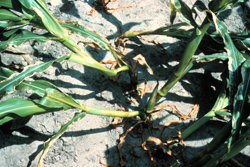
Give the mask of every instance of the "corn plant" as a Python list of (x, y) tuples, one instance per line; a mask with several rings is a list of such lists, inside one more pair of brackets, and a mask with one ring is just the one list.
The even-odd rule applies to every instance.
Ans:
[[(249, 32), (247, 31), (240, 34), (228, 33), (226, 26), (217, 18), (217, 14), (227, 9), (232, 8), (235, 4), (243, 1), (231, 0), (223, 1), (225, 0), (212, 1), (206, 6), (202, 1), (198, 0), (194, 4), (193, 9), (196, 7), (203, 12), (206, 12), (206, 16), (201, 25), (198, 25), (192, 15), (194, 11), (187, 6), (182, 0), (169, 0), (171, 12), (170, 20), (173, 23), (177, 13), (184, 22), (166, 27), (162, 27), (155, 30), (129, 31), (120, 36), (121, 40), (142, 35), (165, 35), (185, 40), (187, 44), (178, 66), (173, 74), (168, 80), (164, 86), (159, 90), (157, 85), (145, 109), (145, 113), (151, 113), (154, 109), (155, 104), (163, 97), (167, 94), (170, 89), (182, 78), (195, 63), (208, 62), (217, 59), (226, 60), (228, 67), (222, 78), (224, 83), (217, 100), (210, 112), (209, 112), (189, 127), (182, 132), (182, 139), (186, 138), (196, 130), (198, 129), (213, 117), (218, 116), (226, 116), (230, 118), (230, 120), (206, 147), (206, 148), (192, 158), (188, 164), (188, 166), (218, 166), (225, 162), (237, 154), (250, 143), (249, 129), (243, 133), (243, 123), (248, 121), (249, 114), (248, 110), (249, 104), (249, 72), (250, 68), (249, 63)], [(201, 50), (205, 53), (210, 53), (209, 55), (193, 56), (198, 47)], [(228, 142), (227, 146), (221, 148), (223, 149), (216, 154), (217, 149), (222, 146), (226, 142)], [(193, 27), (188, 30), (183, 29), (183, 27), (188, 25)]]
[[(119, 73), (125, 71), (131, 71), (131, 67), (117, 55), (117, 54), (106, 38), (82, 25), (76, 22), (65, 22), (56, 20), (51, 14), (48, 9), (45, 0), (0, 0), (0, 9), (1, 17), (0, 21), (1, 33), (0, 51), (12, 50), (12, 46), (20, 45), (28, 40), (33, 39), (39, 42), (45, 42), (49, 40), (53, 40), (61, 43), (73, 52), (58, 59), (46, 62), (37, 62), (36, 64), (25, 67), (21, 73), (15, 72), (7, 68), (1, 67), (0, 72), (0, 77), (1, 81), (0, 86), (0, 98), (17, 90), (30, 89), (35, 93), (40, 96), (40, 99), (34, 100), (28, 100), (15, 97), (1, 102), (0, 107), (0, 126), (12, 120), (12, 129), (18, 128), (26, 124), (32, 115), (42, 114), (47, 112), (51, 112), (73, 108), (77, 108), (83, 111), (77, 114), (67, 123), (63, 125), (56, 135), (51, 138), (45, 145), (45, 150), (40, 159), (39, 166), (42, 166), (42, 160), (50, 145), (66, 131), (70, 125), (84, 117), (86, 113), (90, 114), (117, 117), (128, 117), (141, 116), (145, 118), (145, 113), (138, 111), (127, 112), (119, 111), (115, 111), (85, 106), (81, 104), (71, 97), (60, 90), (54, 85), (44, 80), (29, 81), (25, 81), (25, 78), (30, 77), (36, 73), (42, 72), (55, 63), (58, 63), (64, 60), (75, 62), (99, 71), (99, 72), (108, 76), (115, 76)], [(80, 47), (76, 44), (78, 43), (69, 36), (69, 32), (91, 40), (95, 45), (104, 50), (109, 50), (120, 67), (111, 70), (107, 68), (93, 58)], [(29, 30), (24, 26), (31, 26), (32, 29), (36, 28), (46, 30), (46, 33), (39, 35)]]
[[(51, 40), (59, 42), (69, 49), (72, 52), (57, 59), (46, 62), (37, 62), (36, 64), (25, 67), (22, 72), (18, 73), (7, 68), (1, 67), (0, 72), (0, 98), (17, 90), (30, 89), (41, 98), (34, 100), (28, 100), (15, 97), (6, 100), (0, 103), (0, 126), (8, 122), (12, 122), (12, 128), (18, 128), (27, 123), (31, 116), (51, 112), (65, 110), (72, 108), (77, 108), (83, 111), (78, 113), (68, 122), (62, 125), (61, 129), (50, 139), (45, 144), (45, 148), (38, 165), (42, 166), (43, 159), (49, 148), (72, 124), (81, 119), (87, 114), (99, 115), (117, 117), (129, 117), (140, 116), (141, 120), (146, 121), (155, 110), (156, 105), (162, 97), (166, 96), (168, 92), (192, 67), (195, 63), (206, 62), (216, 59), (221, 59), (228, 63), (228, 68), (223, 76), (224, 85), (212, 110), (205, 115), (191, 126), (183, 131), (181, 138), (185, 139), (196, 130), (213, 117), (217, 115), (222, 116), (227, 116), (231, 119), (214, 138), (203, 151), (197, 154), (187, 165), (194, 166), (205, 166), (220, 165), (238, 153), (242, 149), (249, 144), (250, 140), (249, 129), (244, 133), (242, 123), (247, 122), (249, 115), (248, 111), (249, 107), (249, 68), (250, 62), (248, 53), (250, 42), (248, 31), (241, 34), (228, 33), (226, 27), (215, 15), (231, 7), (242, 0), (212, 0), (207, 7), (202, 1), (197, 0), (194, 6), (204, 11), (207, 15), (200, 26), (195, 20), (192, 13), (195, 11), (191, 9), (181, 0), (169, 0), (171, 11), (170, 20), (173, 23), (177, 13), (184, 22), (161, 28), (154, 30), (130, 31), (120, 36), (120, 39), (129, 38), (140, 35), (150, 35), (150, 34), (171, 36), (187, 41), (187, 45), (178, 66), (173, 74), (162, 88), (157, 84), (143, 110), (126, 112), (103, 109), (86, 106), (78, 102), (72, 97), (64, 93), (54, 85), (46, 81), (41, 80), (31, 81), (24, 80), (36, 73), (42, 72), (55, 63), (59, 63), (65, 60), (81, 64), (108, 76), (115, 76), (119, 73), (123, 72), (134, 73), (134, 68), (114, 51), (114, 49), (105, 37), (76, 22), (65, 22), (55, 19), (48, 10), (45, 0), (0, 0), (0, 11), (1, 15), (0, 22), (1, 31), (0, 38), (0, 52), (11, 50), (12, 46), (20, 45), (29, 40), (33, 39), (39, 42), (44, 42)], [(119, 67), (111, 70), (105, 67), (94, 59), (80, 47), (77, 44), (68, 34), (69, 32), (77, 34), (82, 37), (91, 40), (94, 44), (100, 48), (111, 52)], [(45, 34), (37, 34), (27, 28), (27, 26), (38, 29), (46, 30)], [(200, 56), (194, 56), (195, 52), (198, 48), (207, 53), (212, 54)], [(222, 145), (228, 140), (228, 145), (221, 150), (218, 154), (214, 154), (217, 148)], [(208, 42), (213, 44), (209, 47), (202, 47), (202, 43)], [(182, 28), (188, 25), (192, 27), (188, 30)]]

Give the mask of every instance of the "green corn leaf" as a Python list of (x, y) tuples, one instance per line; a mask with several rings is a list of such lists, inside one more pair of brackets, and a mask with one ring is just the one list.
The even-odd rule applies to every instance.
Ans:
[(2, 67), (0, 67), (0, 82), (7, 79), (7, 78), (11, 76), (14, 72), (6, 68)]
[(120, 36), (121, 39), (126, 38), (130, 38), (135, 36), (146, 35), (166, 35), (168, 36), (177, 38), (187, 40), (192, 36), (193, 29), (185, 29), (180, 27), (186, 26), (189, 24), (183, 23), (179, 23), (177, 24), (171, 25), (166, 27), (162, 27), (155, 30), (151, 30), (133, 31), (128, 31), (124, 33), (124, 34)]
[(16, 10), (17, 11), (21, 11), (21, 5), (19, 1), (17, 0), (0, 0), (0, 6)]
[(126, 65), (126, 63), (118, 57), (118, 56), (114, 50), (110, 43), (105, 37), (98, 33), (84, 26), (77, 22), (61, 22), (63, 21), (59, 22), (62, 27), (66, 28), (69, 32), (79, 35), (92, 41), (97, 45), (104, 50), (110, 50), (116, 60), (119, 64), (120, 65)]
[(6, 28), (14, 26), (23, 25), (28, 23), (30, 22), (25, 20), (22, 20), (18, 21), (0, 21), (0, 27), (2, 27)]
[(0, 125), (1, 125), (14, 119), (18, 118), (22, 117), (20, 118), (29, 117), (27, 116), (42, 114), (47, 112), (58, 111), (58, 109), (54, 108), (50, 108), (39, 105), (36, 103), (32, 101), (15, 97), (4, 101), (0, 103)]
[[(40, 19), (48, 31), (53, 35), (57, 37), (62, 41), (66, 40), (68, 37), (68, 35), (60, 25), (51, 14), (48, 9), (44, 0), (19, 0), (23, 6), (29, 10), (34, 11)], [(36, 22), (37, 22), (38, 18), (35, 18)], [(30, 17), (29, 14), (28, 17)], [(29, 13), (28, 11), (27, 13)]]
[(51, 61), (44, 63), (39, 63), (34, 65), (28, 66), (24, 69), (22, 73), (18, 74), (18, 73), (12, 75), (7, 79), (4, 81), (0, 83), (0, 97), (2, 97), (5, 95), (14, 91), (16, 86), (20, 84), (26, 77), (29, 77), (38, 72), (42, 72), (45, 70), (55, 62), (60, 62), (67, 58), (69, 56), (64, 56), (64, 57)]
[[(225, 147), (212, 157), (212, 159), (208, 161), (205, 165), (201, 165), (204, 167), (220, 166), (224, 166), (222, 164), (228, 160), (232, 158), (238, 154), (239, 154), (241, 150), (242, 150), (250, 144), (250, 129), (248, 128), (246, 132), (236, 141), (233, 143), (230, 151), (228, 151), (226, 147)], [(225, 134), (221, 134), (222, 137)]]
[(56, 86), (47, 81), (41, 80), (37, 80), (35, 81), (25, 81), (20, 84), (16, 87), (16, 90), (23, 90), (27, 88), (31, 89), (31, 90), (37, 94), (42, 97), (46, 95), (46, 92), (48, 88), (53, 89), (60, 91)]
[[(42, 97), (45, 96), (46, 92), (46, 88), (51, 88), (58, 89), (57, 87), (49, 82), (42, 80), (37, 80), (35, 81), (24, 81), (17, 86), (16, 89), (17, 90), (23, 90), (27, 88), (31, 89), (33, 91), (37, 94)], [(0, 81), (2, 81), (8, 79), (14, 72), (6, 68), (0, 67)]]
[(59, 22), (62, 27), (66, 28), (69, 32), (79, 35), (92, 41), (96, 44), (101, 48), (104, 50), (109, 50), (108, 44), (109, 45), (110, 45), (109, 41), (104, 37), (96, 32), (93, 31), (86, 27), (82, 25), (77, 22)]
[(227, 53), (223, 52), (225, 53), (219, 53), (208, 55), (199, 55), (194, 57), (197, 62), (209, 62), (217, 59), (226, 60), (228, 59), (228, 57)]
[(119, 72), (124, 71), (128, 71), (129, 69), (130, 68), (126, 65), (123, 66), (116, 69), (111, 70), (105, 67), (101, 64), (95, 60), (91, 57), (83, 57), (77, 54), (70, 54), (68, 59), (70, 61), (75, 62), (79, 64), (81, 64), (85, 66), (90, 67), (99, 71), (99, 72), (109, 76), (114, 76), (118, 74)]
[(44, 97), (37, 101), (36, 102), (41, 105), (52, 108), (63, 108), (65, 110), (69, 109), (75, 107), (73, 108), (78, 108), (85, 111), (84, 106), (83, 106), (70, 96), (66, 94), (65, 94), (58, 89), (52, 88), (46, 88), (46, 93)]
[(169, 0), (170, 14), (170, 21), (172, 25), (176, 17), (176, 13), (177, 13), (173, 3), (172, 1), (174, 0)]
[(250, 39), (249, 35), (245, 36), (230, 36), (233, 38), (235, 46), (240, 50), (245, 51), (247, 50), (250, 51)]
[(181, 0), (171, 0), (173, 5), (175, 8), (175, 9), (178, 13), (182, 20), (186, 22), (186, 23), (195, 27), (196, 29), (198, 26), (193, 18), (192, 14), (192, 10)]
[(209, 4), (209, 8), (212, 12), (217, 13), (221, 12), (227, 9), (231, 9), (236, 3), (240, 2), (244, 2), (244, 0), (212, 0)]
[(87, 115), (86, 114), (85, 112), (84, 112), (80, 112), (82, 113), (76, 113), (72, 119), (68, 122), (62, 125), (59, 131), (53, 136), (48, 140), (46, 141), (44, 145), (45, 147), (43, 152), (41, 156), (40, 157), (38, 167), (42, 167), (43, 165), (43, 160), (48, 151), (49, 147), (50, 147), (55, 143), (57, 139), (63, 135), (63, 133), (65, 133), (67, 129), (71, 126), (76, 122), (80, 120)]
[(21, 29), (16, 29), (4, 33), (3, 35), (6, 37), (10, 36), (10, 38), (9, 39), (5, 41), (1, 41), (0, 44), (0, 52), (4, 51), (5, 50), (10, 46), (13, 45), (18, 46), (16, 45), (20, 45), (27, 41), (31, 39), (34, 39), (40, 42), (45, 42), (49, 40), (55, 39), (56, 38), (46, 35), (40, 36), (42, 35), (37, 35), (29, 31)]
[(0, 12), (1, 18), (0, 16), (0, 21), (6, 20), (13, 21), (18, 21), (22, 20), (22, 18), (14, 14), (8, 10), (6, 9), (1, 9), (0, 7)]
[(235, 96), (234, 104), (233, 106), (232, 125), (231, 137), (229, 138), (228, 147), (230, 148), (231, 143), (238, 139), (241, 133), (242, 123), (242, 122), (246, 120), (249, 115), (247, 110), (245, 110), (245, 107), (247, 103), (250, 89), (250, 59), (248, 59), (243, 65), (241, 71), (243, 82), (238, 86), (238, 90)]
[(212, 15), (213, 21), (218, 32), (222, 37), (226, 48), (225, 48), (227, 52), (229, 61), (228, 63), (229, 75), (229, 103), (232, 107), (234, 95), (236, 94), (237, 88), (241, 80), (240, 72), (240, 68), (241, 64), (245, 61), (245, 59), (242, 54), (238, 51), (233, 42), (230, 36), (227, 32), (227, 28), (226, 27), (221, 21), (217, 19), (216, 15), (210, 11), (210, 12)]

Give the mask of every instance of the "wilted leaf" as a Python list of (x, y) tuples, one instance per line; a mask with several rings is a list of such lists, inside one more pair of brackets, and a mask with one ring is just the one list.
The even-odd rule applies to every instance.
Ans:
[[(35, 12), (42, 22), (43, 24), (50, 33), (55, 36), (59, 38), (61, 39), (59, 40), (66, 40), (66, 39), (68, 36), (67, 32), (65, 31), (64, 30), (51, 14), (48, 9), (46, 5), (46, 3), (44, 3), (44, 0), (19, 0), (24, 7), (26, 7), (22, 9), (25, 10), (25, 8), (34, 12)], [(27, 11), (27, 15), (29, 13), (31, 13)], [(39, 20), (37, 17), (36, 20)], [(32, 17), (34, 17), (33, 14)], [(30, 17), (29, 15), (28, 17)]]
[(171, 0), (176, 10), (180, 16), (182, 20), (186, 22), (186, 23), (195, 27), (196, 29), (198, 26), (193, 18), (192, 14), (192, 10), (181, 0)]
[(0, 52), (4, 51), (6, 49), (10, 46), (13, 45), (17, 46), (22, 44), (27, 41), (31, 39), (34, 39), (40, 42), (45, 42), (52, 39), (56, 39), (54, 37), (46, 35), (37, 35), (29, 31), (21, 29), (13, 29), (15, 30), (8, 31), (3, 34), (5, 37), (9, 37), (9, 39), (5, 41), (1, 41), (0, 44)]
[(172, 25), (166, 27), (162, 27), (154, 30), (150, 30), (134, 31), (128, 31), (119, 37), (122, 39), (125, 38), (130, 38), (135, 36), (146, 35), (166, 35), (172, 37), (174, 37), (180, 39), (188, 40), (191, 36), (193, 32), (193, 29), (188, 29), (182, 28), (180, 27), (187, 26), (189, 25), (185, 23), (180, 23)]
[(232, 142), (233, 142), (238, 139), (240, 134), (241, 134), (242, 124), (243, 121), (246, 120), (249, 115), (247, 110), (245, 110), (245, 107), (247, 103), (250, 89), (250, 60), (248, 59), (243, 65), (241, 71), (243, 82), (238, 86), (238, 90), (235, 96), (233, 107), (232, 122), (232, 127), (231, 136), (228, 143), (228, 147), (230, 148)]
[(120, 65), (126, 65), (126, 63), (118, 57), (118, 56), (114, 50), (110, 43), (105, 37), (98, 33), (84, 26), (77, 22), (65, 22), (59, 21), (60, 25), (65, 28), (72, 33), (79, 35), (92, 41), (96, 44), (101, 48), (104, 50), (110, 50), (112, 54), (116, 60), (119, 64)]
[(4, 101), (0, 103), (0, 125), (1, 125), (12, 120), (16, 118), (25, 117), (29, 116), (34, 115), (42, 114), (47, 112), (58, 111), (58, 109), (45, 107), (38, 104), (32, 101), (27, 100), (15, 97)]
[(143, 66), (145, 65), (147, 69), (147, 70), (151, 76), (152, 75), (155, 76), (152, 69), (151, 68), (146, 61), (146, 59), (140, 54), (136, 56), (132, 59), (134, 60)]
[(22, 82), (26, 77), (29, 77), (38, 72), (41, 72), (45, 70), (55, 62), (60, 62), (67, 58), (69, 56), (64, 56), (64, 57), (51, 61), (45, 63), (41, 63), (41, 62), (34, 65), (29, 66), (25, 67), (25, 68), (22, 73), (18, 74), (18, 73), (12, 75), (7, 79), (2, 82), (0, 82), (0, 97), (2, 97), (7, 94), (13, 92), (16, 86)]
[(8, 10), (6, 9), (1, 9), (0, 7), (0, 12), (1, 18), (0, 16), (0, 21), (6, 20), (11, 21), (18, 21), (22, 20), (22, 18), (14, 14)]
[(217, 13), (224, 11), (224, 10), (232, 8), (236, 3), (240, 2), (244, 2), (244, 0), (212, 0), (211, 2), (210, 0), (209, 7), (209, 8), (212, 12)]
[(217, 59), (225, 60), (229, 58), (228, 57), (227, 53), (223, 52), (225, 53), (218, 53), (210, 55), (202, 55), (194, 56), (195, 60), (198, 62), (209, 62), (214, 60)]
[(229, 75), (229, 105), (231, 105), (232, 107), (234, 95), (236, 94), (237, 88), (240, 82), (241, 82), (240, 69), (241, 64), (245, 61), (245, 59), (242, 54), (238, 51), (233, 42), (230, 36), (227, 32), (227, 28), (226, 27), (221, 21), (217, 19), (216, 15), (210, 11), (207, 12), (210, 12), (212, 15), (213, 21), (218, 32), (222, 37), (226, 48), (225, 48), (227, 52), (229, 61), (228, 63)]

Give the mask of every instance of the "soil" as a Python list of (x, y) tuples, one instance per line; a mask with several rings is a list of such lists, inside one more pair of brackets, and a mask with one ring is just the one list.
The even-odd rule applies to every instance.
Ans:
[[(78, 21), (97, 32), (103, 34), (115, 47), (115, 39), (120, 33), (119, 24), (122, 28), (123, 33), (129, 30), (138, 30), (155, 29), (170, 24), (168, 1), (164, 0), (130, 0), (111, 2), (107, 7), (114, 8), (120, 6), (134, 5), (133, 7), (116, 9), (110, 16), (103, 11), (94, 11), (92, 15), (88, 15), (94, 5), (93, 1), (85, 0), (47, 0), (48, 6), (54, 17), (64, 21)], [(93, 115), (88, 115), (73, 125), (50, 149), (44, 160), (44, 167), (77, 167), (102, 167), (99, 161), (115, 166), (120, 162), (119, 153), (117, 146), (119, 139), (127, 129), (136, 124), (136, 120), (130, 120), (125, 126), (114, 129), (111, 125), (113, 118)], [(109, 77), (102, 75), (95, 71), (69, 61), (65, 61), (54, 65), (44, 72), (34, 76), (33, 79), (41, 79), (49, 81), (57, 86), (66, 93), (72, 96), (81, 103), (87, 106), (117, 110), (125, 106), (127, 110), (143, 110), (151, 92), (147, 92), (144, 97), (129, 106), (126, 101), (131, 98), (126, 95), (132, 90), (129, 84), (129, 76), (122, 74), (122, 78), (116, 82), (112, 81)], [(0, 167), (13, 167), (36, 166), (43, 149), (43, 143), (59, 130), (60, 126), (72, 118), (77, 109), (68, 109), (70, 110), (35, 116), (29, 121), (25, 127), (10, 132), (0, 131)], [(196, 64), (170, 91), (156, 106), (174, 104), (184, 115), (188, 115), (197, 102), (200, 106), (198, 112), (186, 121), (173, 125), (181, 130), (185, 129), (191, 122), (207, 113), (212, 107), (221, 85), (220, 75), (225, 67), (223, 63), (219, 61), (211, 63)], [(159, 79), (160, 87), (164, 84), (176, 67), (185, 46), (184, 42), (175, 38), (153, 35), (144, 37), (160, 42), (166, 51), (156, 45), (146, 42), (137, 36), (126, 43), (126, 52), (128, 58), (132, 58), (138, 54), (142, 54)], [(52, 60), (67, 54), (69, 50), (56, 42), (39, 43), (34, 40), (16, 48), (20, 51), (24, 51), (33, 57), (31, 62)], [(222, 120), (214, 119), (185, 140), (187, 160), (189, 159), (206, 145), (224, 124)], [(146, 151), (140, 147), (132, 149), (142, 157), (136, 157), (130, 153), (131, 147), (142, 143), (142, 139), (132, 135), (127, 135), (122, 150), (122, 155), (127, 167), (151, 167), (155, 166), (151, 161)], [(242, 7), (238, 5), (232, 10), (228, 11), (220, 17), (226, 25), (230, 31), (242, 32), (249, 23)], [(163, 124), (178, 119), (171, 108), (167, 108), (153, 118), (154, 125)], [(23, 67), (29, 63), (19, 56), (1, 53), (1, 63), (5, 65), (16, 64)], [(112, 54), (86, 45), (85, 50), (91, 54), (97, 61), (113, 60)], [(149, 74), (144, 66), (138, 66), (139, 79), (146, 78), (148, 85), (156, 83), (154, 77)], [(249, 166), (250, 162), (249, 146), (241, 154), (236, 157), (242, 164)], [(150, 136), (160, 137), (161, 130), (143, 127), (149, 131), (145, 135), (145, 140)], [(15, 96), (28, 98), (32, 93), (28, 90), (9, 95), (4, 99)], [(165, 129), (164, 139), (179, 134), (173, 129)], [(187, 0), (186, 3), (191, 6), (196, 0)], [(76, 40), (80, 40), (80, 37), (72, 36)], [(158, 160), (166, 158), (158, 156)], [(173, 158), (167, 157), (172, 163)], [(174, 22), (181, 22), (178, 18)]]

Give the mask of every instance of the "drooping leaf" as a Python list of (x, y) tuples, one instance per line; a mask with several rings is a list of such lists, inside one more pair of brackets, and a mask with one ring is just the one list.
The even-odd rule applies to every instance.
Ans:
[(43, 160), (45, 156), (48, 151), (49, 147), (50, 147), (55, 143), (57, 139), (63, 135), (63, 133), (65, 133), (67, 129), (71, 126), (76, 122), (80, 120), (87, 115), (86, 114), (85, 112), (80, 112), (82, 113), (76, 113), (72, 119), (68, 122), (62, 125), (59, 131), (53, 136), (48, 140), (46, 141), (44, 145), (45, 145), (44, 151), (43, 152), (41, 156), (40, 157), (38, 167), (43, 167)]
[(177, 12), (183, 21), (184, 21), (188, 24), (194, 26), (196, 29), (198, 26), (193, 18), (192, 14), (192, 10), (181, 0), (171, 0)]
[(63, 22), (61, 21), (59, 22), (62, 27), (66, 28), (69, 32), (79, 35), (92, 41), (97, 45), (104, 50), (110, 50), (112, 54), (116, 60), (119, 64), (120, 65), (126, 65), (126, 63), (118, 57), (118, 56), (114, 50), (110, 43), (105, 37), (98, 33), (84, 26), (77, 22)]
[(126, 38), (130, 38), (135, 36), (146, 35), (166, 35), (168, 36), (177, 38), (187, 40), (191, 37), (193, 30), (194, 29), (187, 29), (189, 30), (182, 28), (184, 29), (180, 28), (183, 26), (187, 26), (187, 24), (185, 23), (180, 23), (172, 25), (166, 27), (162, 27), (155, 30), (151, 30), (133, 31), (128, 31), (124, 33), (124, 34), (120, 36), (121, 39)]
[(240, 2), (244, 2), (244, 0), (212, 0), (209, 4), (209, 8), (212, 12), (217, 13), (221, 12), (227, 9), (231, 9), (236, 3)]
[(238, 139), (241, 133), (242, 123), (245, 119), (246, 120), (249, 115), (247, 110), (245, 110), (245, 107), (247, 103), (250, 89), (250, 59), (249, 59), (245, 61), (241, 69), (241, 71), (243, 82), (238, 86), (238, 90), (235, 96), (233, 108), (232, 121), (232, 127), (231, 136), (228, 143), (228, 147), (230, 148), (232, 142), (233, 142)]
[(129, 70), (129, 66), (125, 65), (120, 67), (116, 69), (111, 70), (105, 67), (100, 63), (95, 60), (91, 57), (83, 57), (77, 54), (70, 54), (68, 60), (74, 62), (79, 63), (77, 64), (81, 64), (85, 66), (90, 67), (99, 71), (99, 72), (109, 76), (114, 76), (118, 74), (119, 72), (123, 71), (127, 71)]
[[(66, 39), (68, 36), (67, 32), (64, 31), (64, 30), (51, 14), (48, 9), (46, 5), (43, 0), (19, 0), (24, 7), (30, 10), (35, 12), (42, 22), (43, 24), (50, 33), (55, 36), (59, 38), (61, 39), (59, 40), (66, 40)], [(38, 18), (35, 18), (36, 22), (37, 22)], [(26, 12), (29, 13), (31, 12)]]
[(197, 62), (207, 62), (212, 61), (216, 59), (219, 59), (224, 60), (228, 59), (228, 57), (227, 53), (223, 52), (225, 53), (218, 53), (210, 55), (199, 55), (195, 57), (193, 58), (195, 58)]
[(104, 37), (98, 33), (82, 25), (77, 22), (61, 22), (63, 21), (59, 22), (62, 27), (66, 28), (69, 32), (79, 35), (92, 41), (98, 45), (98, 46), (104, 50), (109, 50), (108, 44), (109, 45), (110, 45), (109, 41)]
[(19, 1), (17, 0), (0, 0), (0, 6), (16, 10), (17, 11), (21, 11), (21, 5)]
[(65, 110), (72, 108), (78, 108), (84, 110), (84, 106), (83, 106), (70, 96), (66, 94), (65, 94), (58, 89), (52, 88), (46, 88), (46, 92), (45, 96), (38, 101), (36, 102), (39, 104), (47, 107), (54, 108), (63, 108)]
[(210, 12), (212, 15), (213, 21), (218, 32), (222, 37), (226, 48), (225, 48), (227, 52), (229, 61), (228, 63), (229, 75), (229, 102), (230, 106), (232, 106), (234, 97), (237, 91), (237, 88), (240, 82), (241, 82), (240, 69), (241, 64), (245, 61), (245, 59), (242, 54), (238, 51), (233, 42), (230, 36), (227, 32), (227, 28), (226, 27), (221, 21), (217, 19), (216, 15), (212, 12), (210, 10)]
[(58, 90), (59, 92), (59, 90), (56, 86), (49, 82), (44, 80), (36, 80), (34, 81), (25, 81), (20, 84), (16, 87), (16, 90), (23, 90), (27, 88), (30, 89), (38, 95), (42, 97), (46, 95), (46, 92), (48, 88)]
[(18, 21), (22, 20), (22, 18), (9, 11), (10, 10), (0, 8), (0, 14), (1, 18), (0, 16), (0, 21), (6, 20), (11, 21)]
[(0, 21), (0, 27), (2, 27), (6, 28), (14, 26), (23, 25), (28, 23), (30, 22), (25, 20), (22, 20), (18, 21)]
[(0, 44), (0, 52), (4, 51), (6, 49), (10, 46), (13, 45), (17, 46), (22, 44), (27, 41), (31, 39), (34, 39), (40, 42), (45, 42), (49, 40), (55, 39), (54, 37), (46, 35), (37, 35), (29, 31), (21, 29), (14, 30), (8, 31), (9, 33), (8, 35), (6, 31), (4, 35), (5, 36), (10, 36), (10, 38), (9, 39), (5, 41), (1, 41)]
[(54, 108), (50, 108), (39, 105), (36, 103), (32, 101), (15, 97), (4, 101), (0, 103), (0, 125), (1, 125), (14, 119), (22, 117), (23, 118), (28, 116), (42, 114), (47, 112), (58, 111), (58, 109)]
[(16, 86), (22, 82), (26, 77), (29, 77), (38, 72), (41, 72), (45, 70), (55, 62), (60, 62), (67, 58), (68, 58), (68, 56), (64, 56), (64, 57), (51, 61), (43, 63), (38, 63), (34, 65), (28, 66), (24, 69), (22, 73), (17, 73), (12, 75), (7, 79), (4, 81), (0, 83), (0, 97), (2, 97), (5, 95), (14, 91)]

